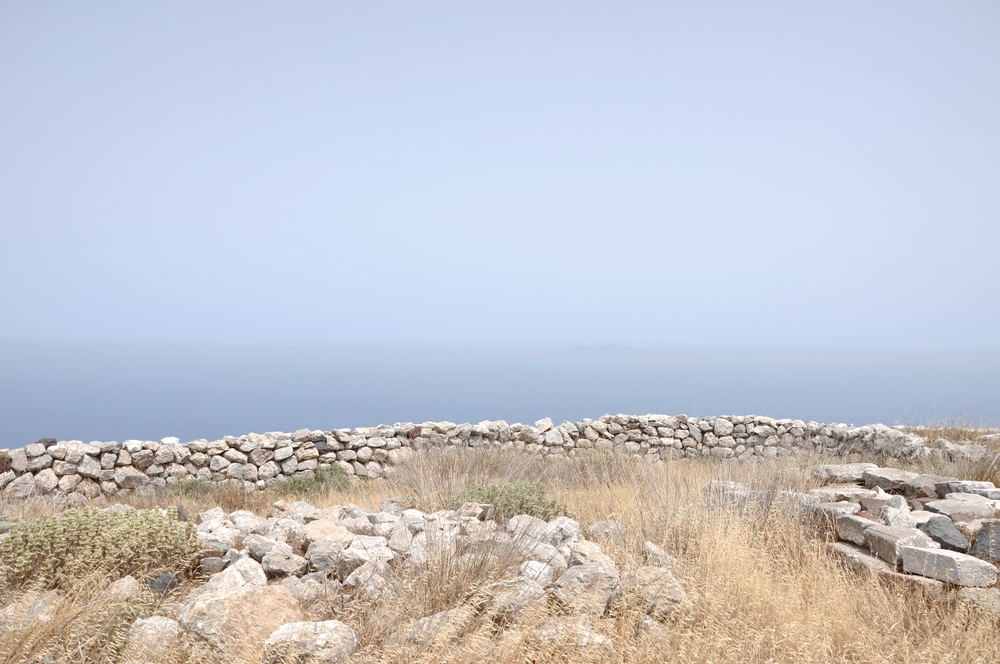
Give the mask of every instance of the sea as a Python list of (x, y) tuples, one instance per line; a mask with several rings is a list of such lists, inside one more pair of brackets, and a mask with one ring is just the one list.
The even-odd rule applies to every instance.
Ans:
[(370, 426), (399, 422), (504, 420), (529, 423), (548, 416), (558, 423), (611, 414), (764, 415), (829, 423), (954, 424), (997, 426), (1000, 421), (1000, 352), (920, 352), (642, 348), (623, 346), (438, 346), (408, 347), (146, 343), (75, 343), (0, 341), (0, 447), (16, 448), (44, 437), (84, 440), (155, 440), (174, 435), (184, 441), (255, 432)]

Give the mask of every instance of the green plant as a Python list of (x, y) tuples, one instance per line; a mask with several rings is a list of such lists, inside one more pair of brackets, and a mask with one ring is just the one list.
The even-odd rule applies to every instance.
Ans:
[(453, 506), (457, 507), (466, 502), (487, 503), (493, 505), (495, 518), (500, 519), (508, 519), (519, 514), (528, 514), (547, 521), (558, 516), (571, 516), (566, 505), (546, 495), (545, 485), (523, 482), (479, 485), (458, 495), (453, 502)]
[(294, 477), (288, 480), (274, 485), (274, 491), (280, 495), (288, 497), (294, 496), (296, 497), (315, 496), (330, 490), (344, 491), (351, 486), (350, 478), (339, 466), (335, 465), (328, 467), (314, 470), (312, 477)]
[(191, 567), (201, 551), (194, 524), (177, 521), (176, 507), (163, 511), (157, 509), (99, 510), (70, 510), (58, 515), (48, 515), (34, 521), (18, 524), (0, 544), (0, 568), (10, 585), (29, 585), (41, 588), (70, 588), (75, 582), (96, 570), (102, 570), (114, 576), (137, 575), (156, 570), (180, 572)]

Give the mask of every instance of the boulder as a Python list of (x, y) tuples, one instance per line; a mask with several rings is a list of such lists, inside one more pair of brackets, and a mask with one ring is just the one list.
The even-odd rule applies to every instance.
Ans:
[(149, 482), (149, 478), (141, 472), (130, 466), (119, 466), (114, 471), (114, 482), (122, 489), (134, 489), (144, 485)]
[(389, 643), (396, 645), (409, 645), (421, 648), (433, 642), (451, 641), (471, 623), (475, 616), (474, 612), (467, 607), (460, 607), (447, 610), (416, 620), (412, 625), (394, 632), (389, 638)]
[(922, 523), (918, 523), (916, 527), (945, 549), (966, 553), (970, 547), (969, 542), (955, 526), (953, 522), (944, 515), (934, 514)]
[(621, 586), (619, 572), (613, 567), (599, 561), (575, 566), (566, 570), (552, 586), (549, 591), (554, 600), (559, 604), (572, 612), (597, 617), (603, 616), (607, 609), (620, 595)]
[(302, 528), (307, 546), (313, 542), (322, 540), (331, 541), (336, 543), (343, 548), (349, 547), (354, 539), (355, 535), (346, 528), (338, 524), (334, 521), (326, 519), (320, 519), (306, 524)]
[(523, 561), (519, 568), (519, 575), (526, 578), (536, 581), (540, 585), (545, 586), (551, 583), (554, 577), (555, 568), (543, 562), (533, 560)]
[(8, 496), (18, 499), (23, 499), (32, 494), (35, 486), (34, 476), (27, 473), (17, 477), (6, 486), (4, 493)]
[(45, 468), (37, 473), (34, 478), (34, 488), (35, 492), (43, 495), (48, 494), (54, 491), (58, 485), (59, 481), (59, 477), (54, 472), (51, 468)]
[(976, 535), (971, 547), (968, 552), (977, 558), (993, 563), (1000, 562), (1000, 519), (984, 519), (982, 523), (982, 527)]
[(868, 489), (878, 487), (885, 491), (889, 492), (905, 490), (905, 483), (917, 477), (919, 474), (913, 472), (890, 468), (875, 468), (866, 470), (862, 474), (862, 479)]
[(266, 552), (261, 561), (261, 566), (269, 578), (277, 578), (285, 576), (298, 576), (304, 574), (308, 567), (307, 559), (294, 553), (292, 549), (287, 543), (278, 542)]
[(957, 594), (957, 598), (960, 603), (966, 603), (993, 614), (1000, 617), (1000, 589), (996, 588), (962, 587)]
[(181, 645), (181, 630), (177, 621), (162, 615), (136, 619), (126, 634), (126, 643), (123, 653), (124, 661), (133, 662), (146, 660), (155, 661), (161, 657), (163, 653), (176, 651)]
[(605, 520), (591, 523), (586, 529), (592, 539), (597, 542), (621, 544), (624, 542), (625, 536), (624, 528), (620, 522), (616, 520)]
[(490, 584), (473, 592), (470, 599), (475, 605), (479, 611), (484, 612), (499, 620), (508, 621), (518, 620), (523, 611), (543, 597), (545, 592), (541, 585), (534, 580), (522, 576), (514, 579), (510, 579)]
[(353, 631), (345, 624), (336, 620), (317, 622), (296, 622), (284, 624), (274, 630), (264, 642), (263, 664), (273, 664), (293, 661), (299, 664), (346, 664), (357, 646), (357, 639)]
[(532, 631), (527, 637), (528, 643), (539, 649), (566, 649), (584, 651), (591, 655), (598, 655), (605, 660), (613, 658), (615, 650), (612, 640), (594, 631), (589, 616), (584, 615), (567, 618), (553, 619)]
[(646, 614), (658, 620), (663, 620), (678, 609), (685, 598), (684, 590), (679, 582), (668, 569), (662, 567), (644, 566), (625, 576), (622, 582), (622, 588), (625, 594), (632, 597)]
[(648, 541), (644, 543), (642, 550), (642, 557), (646, 565), (665, 568), (671, 571), (675, 569), (678, 562), (676, 558), (652, 542)]
[[(238, 661), (246, 659), (282, 624), (302, 621), (304, 617), (297, 600), (288, 589), (281, 586), (263, 586), (246, 583), (234, 587), (225, 583), (211, 589), (211, 581), (199, 595), (181, 609), (178, 622), (188, 641), (190, 658), (214, 662)], [(236, 567), (231, 567), (215, 578), (223, 576)]]

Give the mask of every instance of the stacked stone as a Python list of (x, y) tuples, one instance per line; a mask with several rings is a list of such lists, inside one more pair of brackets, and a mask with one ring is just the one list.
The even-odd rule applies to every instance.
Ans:
[(858, 427), (755, 416), (690, 417), (685, 415), (606, 415), (598, 419), (554, 424), (549, 417), (530, 424), (509, 424), (504, 421), (456, 424), (451, 422), (404, 423), (327, 431), (303, 429), (292, 433), (254, 433), (212, 441), (196, 440), (183, 444), (175, 437), (158, 441), (95, 442), (43, 440), (13, 451), (0, 450), (0, 489), (17, 498), (32, 494), (69, 496), (78, 501), (122, 491), (153, 489), (183, 481), (237, 482), (248, 489), (262, 488), (293, 478), (310, 477), (335, 465), (348, 475), (379, 479), (390, 467), (404, 461), (411, 452), (433, 448), (496, 446), (549, 456), (574, 456), (613, 451), (636, 456), (651, 462), (680, 458), (713, 458), (742, 460), (780, 457), (802, 453), (845, 454), (872, 454), (899, 459), (933, 455), (977, 457), (987, 452), (982, 445), (957, 445), (941, 440), (931, 445), (922, 437), (880, 424)]
[[(995, 585), (998, 578), (996, 564), (1000, 561), (1000, 490), (992, 483), (916, 473), (892, 468), (880, 468), (870, 463), (819, 466), (815, 471), (818, 478), (833, 485), (811, 491), (810, 496), (821, 501), (814, 507), (829, 518), (840, 541), (829, 546), (855, 567), (869, 569), (879, 574), (899, 578), (914, 575), (958, 586), (987, 587)], [(992, 592), (1000, 599), (1000, 590)]]

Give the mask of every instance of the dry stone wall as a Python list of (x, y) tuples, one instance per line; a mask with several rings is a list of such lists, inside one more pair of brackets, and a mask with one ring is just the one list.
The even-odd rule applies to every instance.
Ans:
[(935, 454), (980, 456), (987, 450), (979, 445), (956, 446), (946, 441), (934, 441), (881, 424), (858, 427), (755, 416), (690, 417), (683, 415), (606, 415), (596, 420), (587, 419), (555, 425), (548, 417), (531, 425), (484, 421), (478, 424), (442, 422), (409, 423), (327, 431), (302, 429), (293, 433), (276, 432), (185, 442), (171, 436), (158, 441), (90, 442), (45, 439), (15, 450), (0, 450), (0, 490), (13, 497), (59, 494), (79, 500), (137, 490), (149, 490), (184, 481), (240, 482), (248, 489), (261, 488), (297, 477), (309, 477), (337, 466), (349, 475), (378, 479), (395, 465), (404, 462), (413, 452), (433, 448), (474, 448), (494, 445), (534, 454), (573, 456), (612, 451), (638, 456), (651, 462), (682, 458), (755, 459), (807, 453), (830, 455), (864, 454), (892, 458), (912, 458)]

